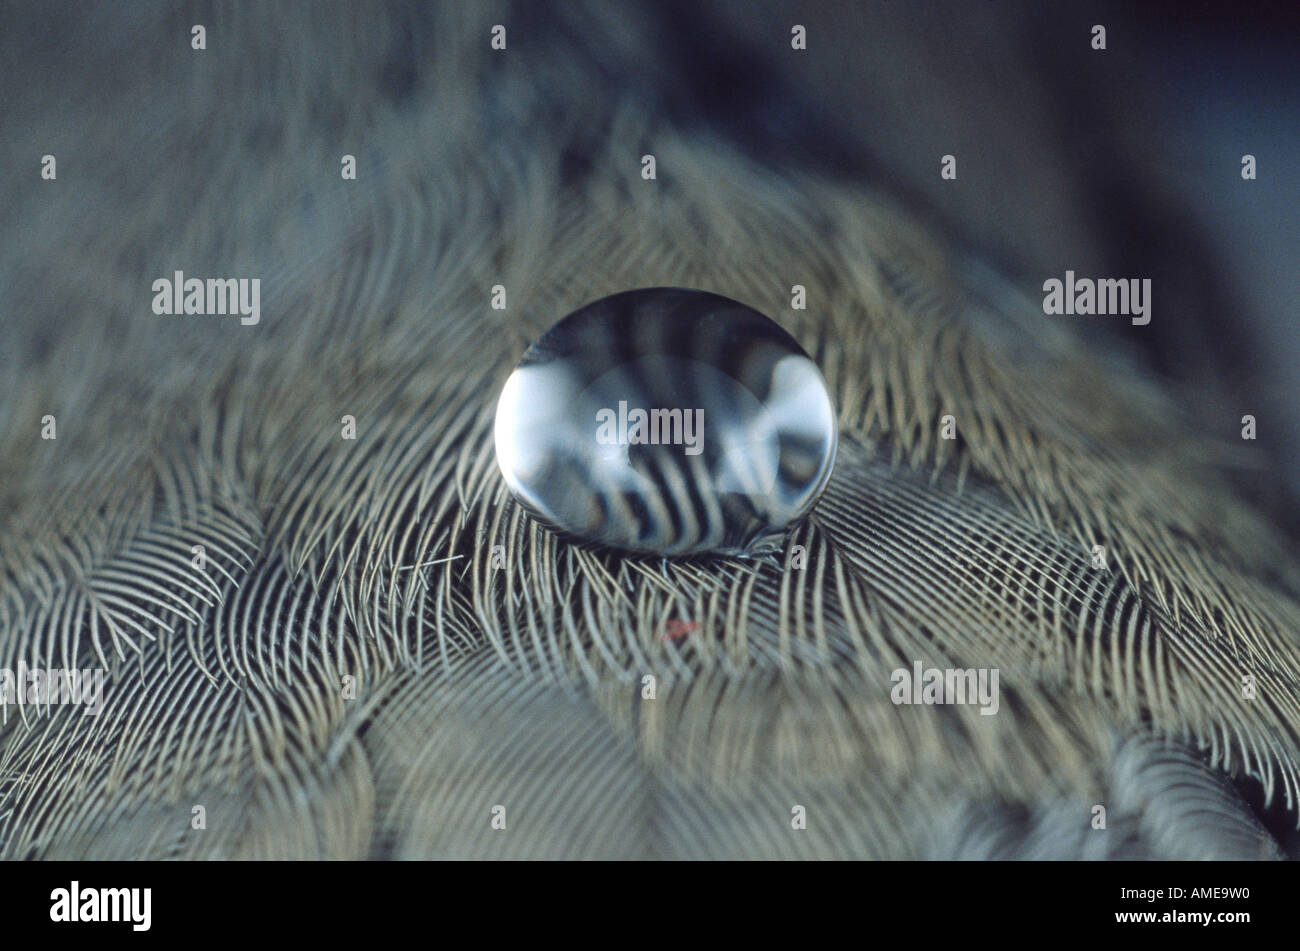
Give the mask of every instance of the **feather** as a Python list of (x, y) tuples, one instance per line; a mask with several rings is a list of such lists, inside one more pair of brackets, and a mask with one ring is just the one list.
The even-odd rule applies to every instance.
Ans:
[[(154, 81), (127, 76), (110, 112), (72, 105), (79, 161), (106, 176), (68, 180), (38, 213), (29, 185), (3, 185), (32, 216), (21, 263), (9, 260), (0, 381), (0, 660), (112, 671), (102, 714), (32, 707), (0, 726), (0, 855), (7, 857), (991, 857), (1276, 856), (1277, 850), (1229, 780), (1253, 781), (1296, 822), (1300, 750), (1300, 575), (1280, 536), (1225, 480), (1208, 445), (1150, 381), (1115, 369), (976, 264), (949, 250), (884, 192), (803, 171), (777, 170), (672, 122), (646, 103), (583, 97), (601, 81), (584, 41), (557, 30), (544, 56), (492, 61), (478, 13), (437, 11), (429, 23), (403, 7), (389, 17), (239, 7), (214, 20), (249, 70), (198, 71), (174, 53), (155, 64), (194, 103), (156, 102)], [(666, 560), (583, 549), (540, 529), (509, 498), (491, 456), (491, 413), (502, 382), (526, 342), (585, 301), (653, 284), (708, 288), (773, 315), (817, 359), (833, 392), (843, 438), (825, 498), (775, 558)], [(147, 314), (148, 281), (183, 264), (187, 273), (262, 274), (266, 288), (259, 327)], [(1000, 670), (1001, 709), (896, 705), (890, 672), (916, 663)], [(137, 12), (100, 33), (113, 58), (130, 62), (139, 29), (176, 30), (174, 15)], [(161, 110), (124, 158), (118, 119)], [(356, 182), (333, 181), (343, 142), (366, 168)], [(659, 158), (660, 182), (637, 177), (642, 142)], [(1115, 822), (1103, 835), (1088, 825), (1092, 804), (1107, 803)], [(426, 51), (409, 83), (391, 76), (416, 50)], [(48, 412), (60, 419), (56, 441), (35, 439)], [(97, 66), (69, 67), (72, 81), (94, 86)], [(792, 283), (808, 287), (809, 309), (790, 309)], [(488, 307), (493, 284), (510, 289), (507, 310)], [(943, 415), (954, 415), (959, 439), (941, 438)], [(342, 416), (356, 418), (357, 439), (340, 438)]]

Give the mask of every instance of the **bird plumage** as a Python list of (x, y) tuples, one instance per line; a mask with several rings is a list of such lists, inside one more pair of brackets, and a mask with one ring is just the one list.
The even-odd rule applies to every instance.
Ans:
[[(343, 7), (317, 12), (244, 8), (213, 13), (207, 61), (179, 46), (151, 63), (158, 76), (122, 71), (110, 108), (71, 105), (58, 190), (8, 180), (22, 241), (7, 253), (0, 442), (0, 665), (111, 667), (104, 711), (12, 709), (0, 732), (0, 853), (7, 857), (1276, 857), (1280, 848), (1229, 779), (1255, 781), (1294, 826), (1300, 773), (1300, 586), (1292, 552), (1219, 473), (1208, 440), (1141, 374), (1120, 372), (1008, 285), (942, 243), (883, 191), (762, 163), (674, 123), (649, 105), (590, 94), (600, 81), (574, 38), (493, 58), (487, 18), (460, 9), (378, 18)], [(840, 412), (840, 451), (826, 496), (778, 556), (755, 560), (632, 557), (574, 546), (537, 526), (508, 498), (492, 455), (495, 395), (524, 346), (558, 317), (603, 294), (656, 284), (711, 289), (773, 315), (820, 364)], [(260, 274), (263, 321), (256, 327), (148, 313), (149, 280), (178, 266), (193, 274)], [(1001, 670), (1002, 708), (895, 705), (889, 675), (914, 663)], [(178, 14), (137, 12), (96, 32), (115, 56), (186, 28)], [(338, 179), (338, 153), (356, 151), (358, 180)], [(656, 154), (660, 179), (642, 181), (636, 159)], [(87, 84), (104, 62), (88, 62), (64, 81)], [(38, 439), (43, 414), (57, 415), (57, 440)], [(790, 308), (790, 285), (808, 287), (808, 310)], [(510, 290), (505, 311), (488, 306), (494, 284)], [(792, 806), (807, 807), (808, 830), (791, 831)], [(1089, 826), (1096, 803), (1111, 814), (1106, 831)], [(342, 416), (355, 417), (357, 439), (340, 438)], [(193, 806), (205, 806), (207, 829), (191, 829)], [(29, 134), (50, 117), (21, 113)], [(960, 438), (940, 437), (948, 413)]]

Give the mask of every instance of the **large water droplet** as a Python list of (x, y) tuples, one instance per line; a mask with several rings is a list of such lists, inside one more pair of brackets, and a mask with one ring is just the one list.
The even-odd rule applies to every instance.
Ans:
[(650, 288), (616, 294), (590, 303), (558, 322), (530, 347), (506, 383), (498, 403), (495, 425), (496, 459), (510, 490), (531, 514), (559, 530), (588, 541), (627, 550), (665, 555), (704, 553), (755, 555), (776, 549), (788, 526), (809, 511), (829, 479), (838, 437), (834, 409), (818, 367), (783, 328), (750, 307), (713, 293), (675, 288)]

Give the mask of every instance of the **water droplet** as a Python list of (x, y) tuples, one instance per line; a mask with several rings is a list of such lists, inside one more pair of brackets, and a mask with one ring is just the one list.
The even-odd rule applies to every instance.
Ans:
[(758, 555), (775, 550), (788, 527), (809, 510), (829, 480), (837, 439), (835, 413), (824, 381), (815, 363), (779, 325), (750, 307), (713, 293), (675, 288), (651, 288), (620, 293), (592, 302), (559, 321), (529, 348), (506, 383), (498, 403), (495, 425), (496, 459), (511, 492), (535, 518), (577, 538), (621, 549), (663, 555), (703, 554)]

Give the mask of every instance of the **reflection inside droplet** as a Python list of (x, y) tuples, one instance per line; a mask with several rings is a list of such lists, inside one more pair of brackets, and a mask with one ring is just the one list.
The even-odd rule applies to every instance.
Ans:
[(828, 480), (836, 443), (836, 423), (827, 388), (815, 364), (777, 324), (745, 305), (708, 292), (656, 287), (617, 294), (589, 304), (560, 321), (529, 349), (504, 387), (497, 408), (495, 435), (498, 464), (512, 493), (535, 517), (578, 538), (627, 550), (667, 555), (713, 552), (745, 556), (771, 549), (790, 524), (808, 511)]

